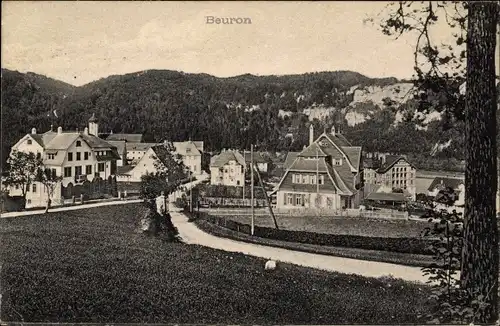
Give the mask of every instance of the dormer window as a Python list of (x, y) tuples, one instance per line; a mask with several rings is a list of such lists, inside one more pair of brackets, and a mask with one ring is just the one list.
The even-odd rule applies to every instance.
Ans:
[(335, 165), (337, 166), (341, 166), (342, 164), (342, 159), (338, 159), (340, 160), (334, 160)]
[(79, 141), (76, 141), (76, 147), (81, 147), (81, 141), (77, 140)]

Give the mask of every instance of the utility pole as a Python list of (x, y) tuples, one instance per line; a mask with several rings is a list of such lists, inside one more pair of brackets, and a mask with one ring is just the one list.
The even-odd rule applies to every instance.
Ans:
[(193, 207), (193, 183), (192, 185), (193, 179), (193, 174), (191, 170), (190, 177), (190, 213), (192, 213)]
[(251, 191), (251, 213), (252, 211), (251, 220), (251, 234), (253, 237), (254, 233), (254, 225), (255, 221), (254, 220), (255, 218), (254, 213), (255, 215), (254, 206), (254, 181), (253, 162), (253, 143), (251, 146)]
[(244, 162), (243, 171), (243, 189), (242, 193), (243, 201), (243, 207), (245, 204), (245, 197), (246, 179), (246, 152), (244, 148), (243, 153)]

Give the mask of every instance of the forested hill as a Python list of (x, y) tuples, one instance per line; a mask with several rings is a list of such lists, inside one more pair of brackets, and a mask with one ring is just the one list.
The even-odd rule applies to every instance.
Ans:
[[(225, 148), (249, 148), (252, 143), (264, 150), (298, 150), (307, 143), (309, 123), (314, 124), (318, 134), (335, 122), (355, 144), (364, 146), (368, 150), (388, 151), (402, 153), (431, 153), (436, 144), (453, 139), (450, 144), (437, 151), (438, 155), (462, 157), (461, 132), (459, 126), (442, 133), (439, 117), (429, 115), (427, 129), (417, 129), (413, 117), (412, 84), (392, 78), (373, 79), (351, 71), (324, 72), (282, 76), (264, 76), (244, 75), (227, 78), (220, 78), (204, 74), (193, 74), (164, 70), (151, 70), (104, 78), (80, 87), (75, 87), (59, 81), (31, 73), (25, 74), (2, 68), (2, 164), (12, 144), (34, 127), (43, 132), (53, 124), (68, 129), (83, 128), (93, 112), (99, 118), (101, 131), (145, 133), (145, 141), (202, 139), (210, 151)], [(397, 113), (400, 108), (405, 113)]]

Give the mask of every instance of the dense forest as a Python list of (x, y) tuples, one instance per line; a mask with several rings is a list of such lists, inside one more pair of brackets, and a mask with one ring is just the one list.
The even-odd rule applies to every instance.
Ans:
[[(164, 139), (179, 141), (190, 139), (204, 140), (207, 150), (218, 150), (222, 148), (250, 148), (250, 144), (255, 144), (259, 150), (282, 151), (299, 150), (307, 143), (309, 124), (313, 123), (318, 134), (336, 124), (354, 144), (363, 146), (365, 150), (410, 154), (421, 164), (436, 162), (436, 168), (444, 168), (451, 157), (454, 161), (463, 159), (463, 126), (459, 123), (450, 124), (446, 118), (428, 123), (425, 129), (417, 128), (420, 122), (415, 117), (416, 103), (411, 98), (401, 103), (387, 99), (382, 106), (369, 101), (362, 103), (364, 110), (372, 112), (370, 119), (350, 127), (345, 117), (347, 112), (352, 109), (353, 87), (363, 88), (372, 86), (385, 87), (401, 82), (393, 78), (373, 79), (352, 71), (324, 72), (282, 76), (264, 76), (244, 75), (228, 78), (220, 78), (204, 74), (188, 74), (180, 72), (163, 70), (152, 70), (117, 76), (112, 76), (78, 87), (32, 73), (24, 73), (2, 69), (2, 165), (11, 146), (34, 127), (43, 132), (49, 129), (51, 124), (68, 129), (83, 129), (93, 112), (99, 118), (101, 131), (143, 133), (145, 141), (160, 141)], [(303, 110), (320, 106), (334, 109), (324, 118), (310, 120)], [(451, 144), (431, 157), (431, 152), (436, 143), (444, 143), (450, 139)], [(395, 124), (397, 111), (404, 112), (402, 121)]]

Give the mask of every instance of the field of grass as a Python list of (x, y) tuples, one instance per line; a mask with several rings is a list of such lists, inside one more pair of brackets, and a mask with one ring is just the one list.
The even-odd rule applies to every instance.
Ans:
[[(280, 215), (276, 217), (280, 229), (321, 233), (365, 236), (378, 237), (420, 237), (423, 230), (430, 225), (422, 221), (402, 220), (374, 219), (355, 217), (323, 217), (313, 216), (303, 217)], [(255, 218), (255, 224), (259, 226), (275, 228), (271, 216), (257, 215)], [(251, 224), (251, 215), (236, 215), (221, 215), (225, 218), (246, 224)], [(217, 215), (215, 211), (210, 215)]]
[(380, 280), (320, 271), (281, 263), (275, 272), (267, 273), (263, 271), (264, 260), (247, 256), (178, 243), (166, 243), (152, 237), (146, 237), (134, 231), (144, 210), (138, 203), (0, 220), (0, 245), (2, 306), (0, 319), (4, 321), (49, 322), (152, 323), (192, 323), (325, 324), (397, 324), (417, 322), (417, 316), (424, 314), (431, 309), (425, 298), (429, 295), (427, 287), (390, 279)]

